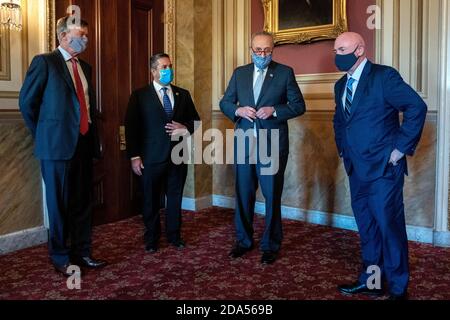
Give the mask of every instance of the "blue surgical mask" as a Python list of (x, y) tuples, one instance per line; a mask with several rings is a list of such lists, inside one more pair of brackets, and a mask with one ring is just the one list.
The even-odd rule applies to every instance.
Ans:
[(174, 73), (173, 69), (164, 69), (160, 70), (160, 80), (161, 84), (165, 86), (170, 84), (173, 81), (174, 77)]
[(253, 62), (258, 69), (264, 69), (271, 63), (272, 59), (272, 55), (270, 54), (263, 57), (264, 56), (260, 56), (253, 52), (252, 54), (252, 58)]
[(358, 46), (353, 52), (345, 55), (342, 55), (336, 54), (335, 59), (335, 63), (337, 67), (340, 71), (347, 72), (355, 65), (359, 58), (355, 54), (355, 53), (358, 48)]
[(88, 42), (88, 39), (85, 37), (72, 37), (70, 42), (69, 45), (73, 51), (77, 54), (80, 54), (86, 50)]

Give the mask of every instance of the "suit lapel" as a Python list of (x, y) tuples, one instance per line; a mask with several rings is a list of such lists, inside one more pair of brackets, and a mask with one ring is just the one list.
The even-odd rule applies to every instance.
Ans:
[(261, 91), (259, 98), (256, 104), (256, 106), (258, 106), (265, 94), (270, 86), (271, 83), (274, 78), (275, 63), (273, 62), (271, 62), (268, 68), (266, 75)]
[(150, 82), (148, 91), (149, 93), (150, 103), (151, 105), (155, 104), (155, 105), (164, 115), (166, 114), (163, 106), (160, 100), (158, 93), (155, 89), (152, 82), (151, 84)]
[(250, 98), (249, 96), (249, 101), (251, 101), (252, 102), (248, 105), (253, 105), (255, 102), (254, 94), (253, 89), (253, 79), (255, 67), (253, 63), (248, 65), (247, 71), (245, 75), (245, 83), (244, 92), (249, 92)]
[(351, 113), (348, 121), (351, 121), (359, 105), (360, 101), (367, 86), (368, 82), (368, 76), (371, 70), (372, 65), (370, 61), (367, 61), (358, 84), (352, 103), (351, 108)]
[(71, 89), (73, 90), (74, 94), (76, 94), (76, 91), (74, 83), (67, 66), (66, 62), (63, 57), (61, 53), (57, 48), (54, 52), (55, 56), (55, 63), (60, 72), (63, 76), (63, 77)]
[(173, 115), (175, 115), (180, 106), (180, 93), (177, 87), (172, 85), (173, 86), (171, 86), (174, 98)]
[(345, 116), (343, 102), (342, 103), (343, 96), (345, 92), (346, 86), (347, 75), (344, 76), (344, 77), (339, 80), (338, 87), (337, 98), (338, 112), (341, 112), (345, 120)]

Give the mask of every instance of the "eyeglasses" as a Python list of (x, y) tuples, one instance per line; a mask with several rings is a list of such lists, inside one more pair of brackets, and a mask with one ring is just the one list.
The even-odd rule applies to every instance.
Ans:
[(263, 49), (260, 48), (256, 48), (256, 50), (252, 48), (251, 49), (253, 52), (254, 53), (258, 55), (262, 55), (264, 53), (266, 55), (268, 55), (272, 54), (273, 50), (269, 48)]

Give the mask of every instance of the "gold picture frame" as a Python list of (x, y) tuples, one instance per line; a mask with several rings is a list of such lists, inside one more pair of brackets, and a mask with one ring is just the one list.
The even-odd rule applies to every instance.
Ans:
[[(348, 26), (346, 10), (346, 0), (331, 0), (332, 4), (327, 4), (330, 0), (319, 3), (320, 0), (303, 0), (303, 3), (298, 0), (261, 0), (264, 8), (265, 16), (264, 30), (274, 34), (275, 45), (290, 44), (302, 44), (325, 40), (335, 39), (344, 32), (348, 31)], [(313, 11), (307, 13), (314, 16), (316, 19), (301, 21), (295, 14), (295, 10), (285, 10), (295, 6), (306, 5), (310, 6), (320, 4), (333, 7), (328, 10), (321, 9), (325, 14), (323, 15)], [(280, 5), (284, 15), (287, 12), (293, 16), (287, 18), (280, 14)], [(300, 7), (296, 12), (306, 18)], [(293, 26), (293, 22), (297, 22), (298, 26)]]

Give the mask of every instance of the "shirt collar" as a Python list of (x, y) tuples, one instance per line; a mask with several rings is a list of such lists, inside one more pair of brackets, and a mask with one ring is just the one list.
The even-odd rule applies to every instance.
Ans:
[(347, 74), (347, 78), (349, 79), (350, 77), (354, 79), (359, 82), (360, 79), (362, 75), (362, 73), (366, 64), (367, 64), (368, 60), (366, 57), (361, 64), (358, 67), (352, 75)]
[(72, 56), (70, 53), (60, 46), (59, 45), (58, 49), (61, 53), (63, 57), (66, 62), (71, 60), (72, 59), (76, 59), (74, 60), (78, 61), (78, 59), (79, 58), (73, 57)]
[(158, 92), (162, 91), (160, 90), (165, 87), (166, 88), (168, 88), (168, 93), (171, 89), (171, 85), (170, 84), (166, 86), (163, 86), (155, 81), (153, 81), (153, 85), (156, 91)]
[[(256, 67), (256, 64), (254, 67), (254, 72), (257, 73), (260, 69)], [(268, 68), (268, 66), (264, 69), (262, 69), (263, 73), (267, 72)]]

